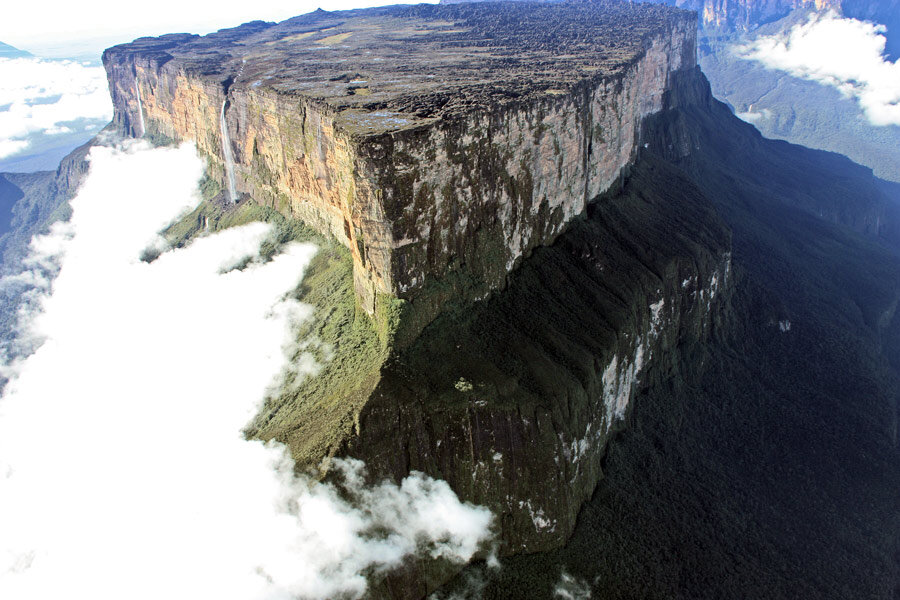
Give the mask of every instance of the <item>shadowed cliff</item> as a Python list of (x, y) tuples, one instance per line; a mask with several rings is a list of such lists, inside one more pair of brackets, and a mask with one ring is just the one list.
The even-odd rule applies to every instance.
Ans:
[(580, 515), (572, 539), (560, 550), (504, 560), (502, 570), (460, 577), (451, 588), (465, 590), (482, 580), (481, 598), (548, 598), (557, 586), (591, 591), (593, 598), (894, 598), (898, 583), (897, 549), (900, 538), (900, 464), (897, 450), (898, 348), (897, 301), (900, 296), (900, 265), (896, 224), (873, 231), (873, 215), (896, 212), (898, 198), (887, 197), (869, 172), (842, 157), (765, 139), (710, 96), (704, 79), (685, 77), (669, 99), (670, 109), (648, 122), (645, 138), (652, 141), (624, 186), (622, 198), (703, 197), (731, 229), (735, 280), (722, 325), (704, 344), (687, 340), (681, 352), (694, 371), (651, 368), (626, 429), (610, 445), (601, 482)]

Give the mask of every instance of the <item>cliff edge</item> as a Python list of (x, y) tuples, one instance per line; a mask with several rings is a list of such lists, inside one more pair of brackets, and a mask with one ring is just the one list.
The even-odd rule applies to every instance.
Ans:
[(255, 22), (202, 37), (183, 34), (143, 39), (105, 51), (103, 61), (109, 75), (117, 126), (127, 134), (167, 140), (193, 140), (210, 159), (212, 171), (231, 201), (246, 199), (301, 220), (344, 244), (352, 254), (356, 292), (364, 309), (373, 314), (380, 294), (412, 300), (447, 285), (475, 299), (503, 286), (508, 272), (534, 248), (551, 242), (589, 201), (608, 189), (637, 153), (641, 119), (659, 110), (672, 72), (696, 65), (696, 28), (693, 14), (665, 7), (607, 2), (548, 6), (536, 3), (459, 6), (399, 6), (333, 13), (318, 11), (277, 24)]

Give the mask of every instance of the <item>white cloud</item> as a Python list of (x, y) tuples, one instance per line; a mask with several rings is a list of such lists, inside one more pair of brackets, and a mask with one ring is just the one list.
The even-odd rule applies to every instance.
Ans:
[(0, 158), (2, 158), (15, 154), (28, 147), (29, 143), (24, 140), (20, 140), (0, 139)]
[(28, 58), (0, 59), (0, 158), (20, 152), (42, 137), (70, 133), (77, 129), (90, 132), (98, 125), (104, 125), (112, 118), (112, 108), (105, 71), (102, 67), (86, 65), (75, 61)]
[(760, 111), (753, 111), (752, 106), (745, 112), (737, 112), (735, 116), (745, 121), (751, 123), (756, 123), (761, 120), (767, 120), (771, 118), (773, 113), (770, 109), (765, 108)]
[(811, 16), (809, 20), (781, 34), (759, 37), (748, 44), (736, 48), (738, 55), (744, 58), (759, 61), (769, 68), (785, 71), (793, 75), (836, 87), (847, 96), (856, 98), (867, 117), (875, 125), (900, 125), (900, 63), (887, 61), (884, 56), (885, 40), (883, 26), (853, 19), (842, 18), (831, 12)]
[[(364, 573), (394, 566), (413, 551), (457, 561), (467, 561), (490, 535), (491, 512), (459, 501), (446, 483), (414, 473), (398, 485), (363, 486), (362, 463), (337, 460), (344, 487), (297, 478), (283, 446), (245, 440), (241, 434), (295, 347), (291, 326), (314, 317), (309, 307), (289, 298), (316, 249), (308, 244), (289, 244), (268, 263), (258, 259), (259, 246), (270, 234), (269, 226), (257, 223), (201, 237), (184, 249), (168, 249), (150, 264), (139, 259), (146, 248), (159, 246), (158, 230), (198, 202), (196, 190), (203, 164), (191, 147), (151, 150), (137, 141), (126, 149), (94, 148), (90, 172), (72, 205), (73, 218), (35, 241), (30, 264), (31, 281), (43, 291), (23, 324), (32, 339), (41, 340), (31, 355), (5, 368), (12, 377), (0, 401), (0, 597), (21, 600), (63, 598), (122, 599), (276, 599), (357, 596), (366, 588)], [(255, 257), (241, 271), (229, 267)]]

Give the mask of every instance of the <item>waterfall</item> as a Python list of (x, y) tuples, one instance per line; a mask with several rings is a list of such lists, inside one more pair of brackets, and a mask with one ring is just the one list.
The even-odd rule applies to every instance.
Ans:
[(237, 196), (234, 171), (234, 159), (225, 116), (226, 99), (222, 104), (220, 116), (220, 125), (225, 166), (230, 202), (237, 203)]
[(142, 100), (140, 88), (138, 81), (135, 78), (135, 89), (138, 107), (138, 116), (140, 128), (140, 133), (138, 137), (144, 137), (145, 133), (145, 124), (144, 120), (142, 104)]

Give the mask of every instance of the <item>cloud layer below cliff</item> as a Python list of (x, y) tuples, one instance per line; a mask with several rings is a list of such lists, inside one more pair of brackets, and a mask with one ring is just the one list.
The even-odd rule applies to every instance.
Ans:
[[(25, 58), (0, 58), (0, 159), (26, 151), (31, 147), (53, 145), (55, 140), (61, 140), (71, 147), (84, 142), (111, 119), (112, 109), (104, 68), (66, 60), (48, 60), (29, 57)], [(75, 144), (69, 139), (73, 136), (81, 136)]]
[(257, 223), (201, 237), (183, 249), (165, 249), (153, 263), (140, 260), (146, 249), (165, 247), (157, 231), (197, 203), (196, 188), (203, 166), (192, 147), (153, 150), (138, 142), (125, 149), (94, 148), (90, 173), (73, 203), (73, 218), (35, 241), (29, 265), (37, 294), (23, 323), (23, 339), (34, 341), (32, 355), (4, 368), (12, 377), (0, 401), (0, 597), (23, 600), (74, 597), (96, 599), (256, 599), (323, 598), (359, 594), (366, 588), (364, 573), (397, 565), (412, 552), (466, 561), (489, 536), (490, 512), (461, 502), (445, 483), (414, 473), (400, 484), (363, 485), (363, 465), (356, 461), (337, 462), (343, 485), (324, 485), (294, 476), (292, 463), (281, 445), (245, 440), (241, 432), (285, 366), (293, 325), (313, 317), (310, 308), (289, 298), (316, 249), (308, 244), (289, 244), (268, 262), (258, 258), (260, 244), (271, 234), (269, 226)]
[(778, 35), (762, 36), (736, 49), (740, 57), (761, 62), (769, 68), (785, 71), (796, 76), (836, 87), (846, 95), (857, 100), (869, 120), (876, 125), (900, 125), (900, 63), (886, 60), (884, 54), (885, 45), (884, 28), (878, 25), (853, 19), (842, 18), (830, 12), (820, 15), (814, 15), (805, 23), (796, 25), (788, 31)]

